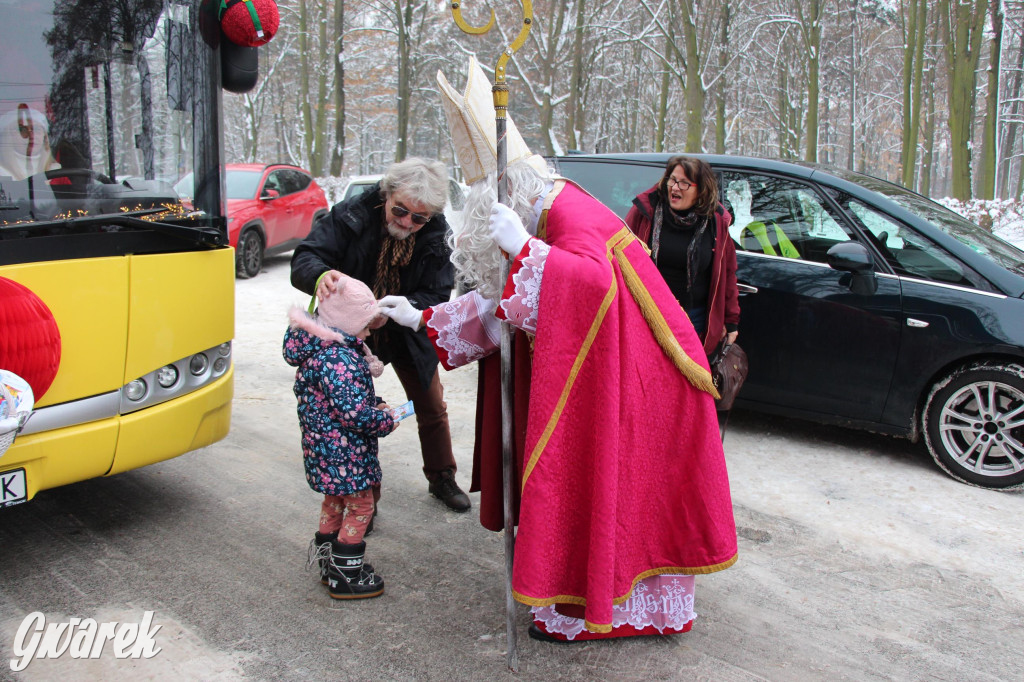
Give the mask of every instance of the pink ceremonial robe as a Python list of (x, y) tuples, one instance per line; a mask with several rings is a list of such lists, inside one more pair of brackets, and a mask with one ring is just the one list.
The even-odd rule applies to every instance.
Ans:
[[(537, 235), (546, 245), (534, 337), (517, 331), (515, 376), (519, 506), (513, 579), (514, 598), (533, 607), (575, 606), (590, 633), (611, 632), (615, 605), (627, 602), (638, 584), (654, 576), (709, 573), (726, 568), (736, 561), (736, 536), (726, 469), (706, 358), (697, 336), (643, 246), (611, 211), (572, 183), (557, 181), (539, 221)], [(487, 528), (501, 528), (501, 442), (498, 359), (495, 353), (481, 362), (473, 483), (481, 492), (481, 519)], [(502, 304), (529, 289), (524, 263), (537, 248), (533, 239), (514, 260)], [(455, 310), (450, 302), (426, 313), (428, 330), (446, 366), (453, 366), (432, 323), (440, 309)], [(508, 313), (499, 305), (498, 317)]]

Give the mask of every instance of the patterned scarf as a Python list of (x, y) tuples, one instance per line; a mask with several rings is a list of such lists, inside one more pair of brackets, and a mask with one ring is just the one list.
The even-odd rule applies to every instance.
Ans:
[(415, 233), (402, 240), (394, 239), (385, 229), (376, 267), (376, 275), (372, 289), (377, 300), (387, 295), (399, 294), (400, 286), (400, 269), (406, 267), (410, 263), (415, 243)]

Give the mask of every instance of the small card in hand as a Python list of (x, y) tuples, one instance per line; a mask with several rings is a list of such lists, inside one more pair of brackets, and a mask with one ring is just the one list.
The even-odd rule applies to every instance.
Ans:
[(392, 408), (392, 415), (395, 420), (402, 420), (414, 414), (414, 409), (412, 401), (409, 401), (395, 408)]

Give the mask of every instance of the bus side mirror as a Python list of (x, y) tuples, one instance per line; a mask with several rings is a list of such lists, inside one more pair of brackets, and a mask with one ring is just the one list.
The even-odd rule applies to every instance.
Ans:
[(222, 79), (222, 87), (229, 92), (240, 94), (251, 91), (256, 85), (258, 78), (258, 48), (238, 45), (225, 38), (220, 41)]

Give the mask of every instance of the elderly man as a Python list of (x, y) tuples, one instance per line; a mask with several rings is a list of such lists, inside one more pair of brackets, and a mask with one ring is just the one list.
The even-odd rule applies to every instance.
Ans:
[[(499, 318), (516, 328), (511, 373), (514, 384), (513, 430), (517, 463), (518, 521), (512, 583), (514, 598), (533, 607), (532, 637), (545, 640), (574, 641), (612, 637), (686, 632), (693, 622), (694, 575), (726, 569), (736, 561), (737, 544), (726, 469), (713, 401), (715, 391), (699, 339), (645, 250), (617, 216), (576, 185), (550, 175), (540, 158), (530, 154), (512, 121), (508, 120), (508, 184), (511, 207), (495, 203), (494, 121), (488, 79), (472, 60), (466, 94), (457, 94), (439, 73), (438, 79), (454, 144), (471, 189), (453, 257), (461, 281), (477, 287), (467, 294), (423, 311), (398, 295), (380, 301), (390, 318), (413, 329), (426, 328), (446, 369), (480, 359), (473, 490), (481, 490), (481, 524), (494, 531), (502, 529), (502, 501)], [(511, 258), (509, 276), (501, 278), (502, 258)]]
[[(447, 190), (447, 170), (440, 161), (412, 158), (391, 165), (378, 185), (363, 194), (334, 205), (330, 214), (317, 222), (309, 236), (295, 249), (291, 263), (291, 284), (322, 301), (344, 274), (365, 282), (379, 299), (390, 294), (403, 296), (418, 308), (428, 308), (449, 299), (453, 283), (453, 270), (445, 240), (449, 228), (443, 214)], [(447, 410), (437, 369), (438, 359), (424, 330), (414, 331), (390, 322), (373, 333), (368, 341), (374, 353), (385, 363), (391, 364), (416, 412), (424, 471), (429, 483), (429, 492), (454, 511), (463, 512), (470, 508), (469, 497), (457, 486)]]

